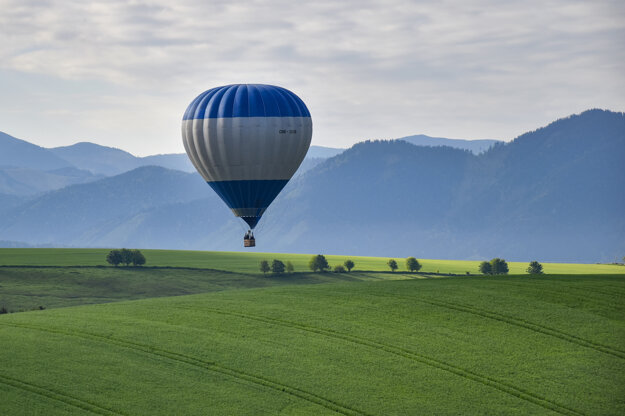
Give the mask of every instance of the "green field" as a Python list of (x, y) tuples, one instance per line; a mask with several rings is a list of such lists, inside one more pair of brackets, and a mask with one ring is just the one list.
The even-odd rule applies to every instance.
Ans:
[[(90, 414), (115, 415), (331, 415), (507, 414), (625, 415), (625, 274), (517, 276), (449, 276), (380, 273), (386, 259), (350, 257), (370, 270), (346, 275), (301, 273), (264, 277), (255, 271), (259, 257), (289, 259), (302, 268), (310, 256), (186, 252), (144, 251), (149, 262), (163, 267), (142, 269), (98, 267), (107, 250), (0, 249), (0, 262), (15, 267), (0, 267), (0, 303), (9, 301), (15, 310), (31, 309), (44, 302), (47, 309), (0, 315), (0, 415), (57, 415)], [(465, 262), (423, 260), (448, 274)], [(587, 268), (611, 266), (580, 265)]]
[[(271, 260), (275, 258), (294, 263), (296, 271), (308, 271), (308, 262), (312, 254), (255, 253), (157, 250), (142, 250), (147, 259), (147, 266), (206, 268), (243, 273), (258, 273), (258, 262), (263, 259)], [(36, 249), (0, 248), (0, 266), (5, 265), (88, 266), (106, 265), (105, 258), (110, 249)], [(545, 273), (554, 274), (625, 274), (625, 267), (621, 265), (598, 264), (546, 263), (541, 262)], [(443, 260), (419, 259), (423, 266), (421, 271), (427, 273), (455, 274), (478, 273), (479, 261)], [(330, 265), (341, 264), (348, 258), (353, 260), (356, 265), (355, 270), (368, 271), (389, 271), (386, 261), (390, 258), (382, 257), (368, 257), (344, 255), (326, 255)], [(529, 258), (527, 262), (509, 262), (510, 274), (521, 274), (525, 272), (530, 260), (541, 260)], [(396, 258), (400, 267), (399, 271), (405, 270), (404, 258)], [(413, 255), (418, 258), (418, 252)]]

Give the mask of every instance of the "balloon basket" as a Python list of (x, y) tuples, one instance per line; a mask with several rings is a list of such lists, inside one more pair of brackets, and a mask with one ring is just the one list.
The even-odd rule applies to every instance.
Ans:
[(244, 239), (244, 247), (255, 247), (255, 239)]

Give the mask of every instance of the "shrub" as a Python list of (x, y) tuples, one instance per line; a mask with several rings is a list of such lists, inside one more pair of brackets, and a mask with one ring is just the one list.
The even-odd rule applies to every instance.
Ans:
[(260, 271), (264, 273), (265, 275), (269, 270), (270, 272), (270, 267), (268, 262), (267, 260), (264, 260), (260, 261)]
[(406, 259), (406, 265), (407, 269), (411, 272), (417, 272), (421, 269), (422, 265), (419, 263), (417, 259), (413, 257), (410, 257)]
[(110, 264), (116, 266), (118, 266), (122, 261), (121, 253), (120, 250), (112, 250), (107, 254), (106, 259), (106, 261)]
[(337, 273), (345, 273), (346, 271), (345, 267), (342, 265), (335, 265), (333, 269), (334, 272)]
[(132, 264), (133, 255), (131, 250), (124, 248), (120, 250), (121, 259), (121, 263), (124, 263), (127, 267), (131, 262)]
[(292, 273), (294, 272), (294, 268), (293, 264), (289, 261), (287, 261), (286, 264), (286, 269), (287, 273)]
[(355, 263), (350, 259), (346, 260), (345, 259), (344, 266), (348, 272), (351, 272), (351, 269), (353, 269), (355, 265)]
[(284, 272), (285, 270), (285, 264), (281, 261), (275, 258), (272, 262), (271, 267), (271, 271), (275, 274), (280, 274)]
[(530, 262), (528, 267), (526, 271), (530, 274), (542, 274), (543, 272), (543, 267), (540, 263), (536, 261), (531, 261), (533, 262)]
[(391, 270), (391, 272), (394, 272), (398, 267), (397, 262), (393, 259), (389, 259), (387, 263), (387, 264)]
[(490, 261), (492, 269), (491, 273), (494, 274), (507, 274), (509, 270), (508, 267), (507, 262), (503, 259), (497, 258), (495, 258)]
[(6, 307), (2, 306), (4, 307), (0, 308), (0, 314), (6, 314), (8, 313), (8, 309), (7, 311)]
[(319, 271), (324, 272), (330, 268), (330, 267), (324, 255), (319, 254), (317, 255), (312, 257), (310, 261), (309, 262), (309, 268), (314, 272)]
[(145, 264), (146, 263), (146, 259), (144, 255), (142, 254), (140, 250), (131, 250), (132, 260), (132, 261), (133, 266), (140, 266)]
[(486, 261), (482, 261), (479, 266), (479, 272), (482, 274), (492, 274), (492, 267), (491, 263)]

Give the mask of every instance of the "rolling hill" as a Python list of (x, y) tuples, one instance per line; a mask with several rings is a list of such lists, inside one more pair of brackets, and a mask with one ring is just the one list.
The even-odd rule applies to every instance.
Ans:
[[(330, 274), (275, 277), (192, 269), (35, 269), (49, 274), (49, 279), (27, 279), (25, 283), (43, 284), (60, 301), (77, 302), (72, 292), (60, 292), (48, 282), (69, 281), (84, 294), (93, 293), (104, 303), (141, 288), (141, 281), (149, 282), (135, 296), (159, 296), (168, 291), (175, 295), (202, 290), (208, 293), (0, 314), (0, 369), (0, 413), (10, 415), (94, 413), (104, 415), (236, 414), (361, 415), (414, 414), (514, 414), (619, 415), (625, 411), (621, 395), (625, 371), (623, 276), (522, 276), (360, 281)], [(0, 269), (2, 286), (34, 295), (33, 286), (24, 285), (29, 269)]]

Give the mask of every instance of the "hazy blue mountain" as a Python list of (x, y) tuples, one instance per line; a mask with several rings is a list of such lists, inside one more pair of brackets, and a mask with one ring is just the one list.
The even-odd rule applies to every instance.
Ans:
[(108, 176), (116, 175), (136, 168), (141, 166), (137, 157), (127, 152), (120, 149), (104, 146), (88, 142), (81, 142), (73, 145), (53, 148), (50, 151), (69, 162), (77, 168), (87, 170), (93, 173)]
[(164, 167), (168, 169), (178, 170), (191, 173), (196, 171), (186, 153), (180, 153), (176, 154), (161, 154), (143, 157), (139, 158), (141, 165), (152, 165)]
[(595, 261), (615, 261), (625, 252), (625, 167), (625, 117), (623, 113), (593, 110), (557, 121), (544, 128), (525, 134), (508, 144), (499, 144), (480, 156), (447, 147), (413, 147), (400, 141), (362, 143), (321, 164), (300, 178), (297, 184), (290, 184), (288, 191), (270, 210), (265, 225), (271, 250), (319, 251), (371, 255), (408, 256), (443, 258), (490, 258), (502, 255), (510, 260)]
[[(161, 154), (143, 157), (137, 157), (125, 151), (88, 142), (81, 142), (70, 146), (60, 147), (49, 149), (55, 154), (64, 159), (76, 167), (106, 176), (112, 176), (144, 166), (153, 165), (186, 172), (196, 172), (186, 153), (168, 154)], [(345, 150), (316, 146), (312, 146), (306, 158), (325, 158), (333, 156)], [(310, 165), (315, 165), (313, 161)]]
[(12, 194), (0, 193), (0, 217), (6, 212), (12, 209), (25, 203), (34, 197), (16, 195)]
[(5, 240), (32, 242), (39, 244), (52, 243), (80, 245), (98, 245), (103, 235), (107, 235), (115, 226), (140, 212), (171, 203), (183, 203), (204, 197), (210, 189), (198, 175), (169, 170), (159, 167), (143, 167), (126, 173), (87, 184), (75, 185), (51, 192), (5, 213), (0, 221), (0, 237)]
[[(590, 262), (619, 260), (625, 252), (625, 168), (625, 114), (592, 110), (556, 122), (506, 143), (498, 144), (480, 155), (449, 147), (415, 146), (403, 141), (380, 141), (360, 143), (334, 157), (321, 161), (292, 180), (266, 213), (257, 230), (257, 251), (328, 253), (398, 257), (488, 259), (498, 256), (511, 260), (567, 261)], [(243, 250), (241, 240), (244, 228), (199, 176), (155, 167), (144, 167), (121, 175), (59, 190), (32, 200), (13, 202), (13, 207), (0, 216), (0, 239), (36, 245), (45, 244), (84, 246), (122, 246), (219, 250)]]
[(66, 167), (49, 171), (45, 171), (33, 169), (16, 167), (0, 167), (0, 193), (19, 195), (32, 195), (46, 192), (62, 188), (69, 185), (88, 182), (101, 178), (101, 175), (95, 175), (90, 172), (81, 170), (71, 167)]
[(341, 153), (347, 149), (341, 148), (325, 147), (323, 146), (311, 145), (306, 156), (308, 158), (329, 158), (337, 155)]
[(447, 146), (460, 149), (468, 150), (475, 154), (481, 153), (487, 150), (496, 143), (502, 143), (498, 140), (486, 139), (469, 140), (459, 139), (452, 139), (428, 136), (420, 134), (421, 135), (416, 135), (399, 138), (396, 140), (402, 140), (415, 145), (422, 146)]
[(0, 167), (14, 167), (40, 170), (45, 171), (67, 167), (71, 167), (72, 165), (49, 150), (44, 148), (16, 138), (0, 131)]

